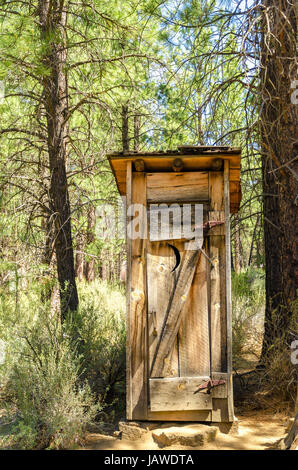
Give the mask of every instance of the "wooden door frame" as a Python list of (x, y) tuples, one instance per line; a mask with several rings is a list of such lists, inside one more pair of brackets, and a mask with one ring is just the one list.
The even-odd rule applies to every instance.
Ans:
[[(149, 398), (149, 384), (147, 355), (148, 333), (147, 297), (146, 292), (147, 281), (146, 266), (146, 241), (139, 243), (134, 242), (126, 236), (127, 256), (127, 287), (126, 291), (127, 319), (126, 365), (127, 381), (127, 419), (132, 420), (197, 421), (212, 421), (216, 422), (223, 421), (229, 422), (234, 421), (232, 374), (231, 280), (230, 237), (230, 221), (229, 160), (224, 161), (224, 171), (220, 172), (223, 178), (222, 198), (224, 206), (225, 218), (224, 232), (219, 226), (212, 229), (212, 234), (224, 235), (225, 271), (224, 290), (225, 294), (226, 342), (226, 371), (211, 368), (211, 375), (213, 379), (219, 376), (225, 377), (227, 384), (227, 397), (218, 396), (216, 389), (212, 393), (212, 410), (184, 411), (165, 411), (153, 412), (148, 408)], [(146, 173), (132, 173), (132, 162), (128, 160), (126, 170), (126, 208), (133, 203), (140, 203), (147, 207), (146, 184), (142, 183), (143, 191), (134, 194), (134, 181), (146, 181)], [(144, 297), (144, 302), (133, 297), (133, 293)], [(223, 210), (223, 207), (218, 208), (215, 203), (209, 210)], [(208, 193), (210, 204), (214, 202), (212, 192)], [(214, 352), (211, 345), (211, 365), (214, 358)], [(209, 191), (210, 191), (210, 175), (216, 172), (209, 172)], [(130, 217), (126, 216), (126, 223), (130, 223)], [(138, 352), (138, 359), (137, 368), (135, 363)], [(210, 341), (214, 340), (211, 334)], [(137, 369), (137, 378), (135, 373)]]

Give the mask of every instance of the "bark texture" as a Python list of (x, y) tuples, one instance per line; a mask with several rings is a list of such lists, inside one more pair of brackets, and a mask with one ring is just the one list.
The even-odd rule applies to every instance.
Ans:
[(293, 98), (293, 84), (297, 76), (296, 43), (297, 25), (296, 10), (294, 0), (265, 0), (261, 6), (263, 18), (262, 25), (261, 58), (261, 131), (263, 162), (263, 190), (264, 228), (266, 270), (266, 298), (265, 331), (262, 358), (266, 356), (270, 347), (277, 337), (284, 335), (288, 340), (294, 311), (294, 302), (297, 286), (297, 189), (297, 145), (296, 132), (298, 107)]
[[(95, 207), (91, 205), (90, 205), (88, 209), (88, 213), (87, 232), (87, 246), (95, 241), (95, 236), (94, 232), (95, 230), (96, 218)], [(95, 278), (95, 258), (93, 257), (88, 257), (90, 258), (87, 262), (86, 260), (85, 269), (85, 276), (87, 281), (89, 282), (94, 280)]]
[(68, 127), (68, 91), (66, 71), (66, 35), (67, 15), (64, 1), (39, 0), (39, 16), (42, 40), (44, 45), (44, 55), (43, 64), (47, 69), (47, 73), (43, 76), (43, 81), (47, 122), (48, 148), (50, 172), (50, 187), (49, 192), (51, 209), (53, 216), (55, 231), (55, 247), (58, 277), (60, 288), (61, 312), (62, 321), (66, 317), (68, 310), (75, 311), (78, 306), (78, 297), (75, 280), (74, 258), (72, 241), (70, 207), (66, 172)]
[(235, 223), (234, 246), (235, 258), (234, 268), (236, 273), (240, 273), (241, 271), (241, 243), (240, 234), (239, 215), (237, 214), (236, 213), (234, 217)]

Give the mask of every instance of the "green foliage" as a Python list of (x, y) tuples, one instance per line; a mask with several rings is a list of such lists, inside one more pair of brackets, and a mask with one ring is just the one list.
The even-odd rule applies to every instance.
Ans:
[(15, 309), (14, 293), (6, 293), (0, 297), (0, 338), (5, 344), (5, 362), (0, 364), (0, 389), (7, 403), (13, 403), (12, 415), (17, 412), (18, 418), (12, 433), (15, 446), (23, 448), (65, 448), (80, 442), (84, 434), (86, 426), (94, 420), (113, 421), (114, 416), (123, 415), (125, 403), (125, 300), (122, 287), (97, 280), (90, 284), (83, 282), (78, 285), (81, 302), (79, 311), (62, 327), (56, 313), (51, 312), (49, 305), (42, 306), (40, 299), (40, 285), (32, 283), (29, 291), (21, 290), (19, 296), (19, 310)]
[(258, 359), (262, 342), (262, 338), (264, 318), (265, 292), (264, 279), (264, 271), (252, 268), (239, 274), (233, 273), (232, 280), (232, 316), (233, 354), (233, 365), (236, 369), (249, 367), (254, 365)]
[[(24, 343), (20, 351), (14, 351), (17, 355), (21, 354), (23, 358), (14, 363), (10, 379), (10, 389), (21, 418), (15, 429), (15, 439), (20, 448), (65, 448), (79, 441), (82, 437), (86, 426), (95, 416), (97, 409), (89, 388), (86, 384), (78, 384), (80, 362), (74, 351), (70, 341), (66, 338), (58, 338), (48, 323), (44, 325), (40, 321), (34, 329), (24, 332), (22, 336)], [(44, 335), (42, 329), (45, 328)]]
[(232, 276), (232, 283), (233, 293), (236, 298), (249, 298), (250, 302), (259, 304), (263, 302), (264, 286), (265, 273), (262, 269), (252, 268), (248, 268), (247, 270), (242, 272), (238, 274), (234, 272)]
[(18, 418), (12, 432), (14, 444), (19, 448), (27, 449), (38, 448), (64, 448), (82, 440), (86, 425), (94, 419), (99, 410), (89, 386), (81, 377), (81, 359), (77, 351), (77, 346), (71, 339), (69, 334), (62, 328), (59, 320), (55, 317), (50, 315), (48, 305), (42, 307), (37, 293), (33, 291), (28, 295), (22, 295), (22, 301), (26, 297), (27, 302), (21, 303), (21, 312), (24, 308), (26, 315), (20, 319), (20, 311), (16, 314), (12, 304), (6, 301), (5, 309), (1, 309), (0, 336), (5, 345), (5, 361), (0, 366), (0, 386), (6, 400), (14, 405)]
[(79, 335), (79, 348), (82, 360), (83, 377), (87, 379), (90, 387), (103, 407), (109, 406), (110, 413), (112, 408), (118, 412), (123, 412), (125, 391), (125, 346), (126, 342), (125, 327), (125, 297), (120, 287), (112, 286), (105, 282), (98, 280), (88, 284), (84, 282), (79, 284), (80, 306), (79, 311), (73, 315), (70, 325), (74, 335)]

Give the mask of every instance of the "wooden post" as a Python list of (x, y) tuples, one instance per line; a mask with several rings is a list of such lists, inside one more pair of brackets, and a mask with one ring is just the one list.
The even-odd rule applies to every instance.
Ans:
[(174, 172), (181, 172), (183, 169), (183, 162), (181, 158), (176, 158), (173, 163), (172, 167)]
[(134, 118), (134, 150), (135, 152), (139, 152), (140, 133), (140, 115), (135, 115)]
[(128, 116), (128, 106), (124, 106), (123, 104), (122, 109), (122, 144), (123, 152), (129, 152), (129, 135)]
[(130, 336), (129, 340), (131, 349), (130, 358), (131, 392), (131, 411), (132, 419), (141, 420), (147, 419), (148, 405), (148, 396), (147, 391), (148, 387), (147, 378), (148, 361), (147, 352), (148, 348), (147, 343), (147, 293), (146, 270), (146, 249), (147, 227), (146, 204), (146, 174), (142, 172), (132, 172), (132, 203), (138, 214), (138, 223), (139, 227), (138, 230), (139, 236), (132, 241), (131, 260), (130, 286), (128, 288), (130, 316)]
[[(222, 339), (225, 334), (225, 309), (224, 288), (225, 265), (224, 252), (225, 248), (224, 243), (224, 233), (222, 225), (210, 229), (209, 244), (209, 255), (212, 261), (212, 265), (209, 272), (210, 279), (209, 283), (210, 295), (210, 325), (211, 347), (211, 372), (224, 372), (225, 363), (224, 356), (225, 345), (222, 344)], [(209, 218), (213, 219), (215, 214), (222, 212), (224, 207), (223, 182), (223, 176), (222, 172), (209, 172), (209, 189), (210, 207)]]
[(126, 412), (128, 421), (132, 419), (132, 387), (131, 364), (131, 334), (130, 336), (131, 328), (131, 311), (130, 307), (131, 289), (131, 270), (132, 244), (132, 240), (127, 235), (127, 227), (130, 221), (130, 217), (127, 216), (127, 210), (130, 206), (132, 202), (132, 162), (128, 161), (126, 165), (126, 205), (125, 209), (126, 215), (125, 219), (126, 221), (126, 225), (125, 229), (126, 233), (126, 254), (127, 258), (126, 281), (126, 388), (127, 400), (126, 398), (127, 407)]
[(144, 172), (145, 170), (145, 164), (143, 159), (139, 159), (135, 160), (135, 170), (138, 172)]
[(232, 306), (231, 283), (231, 258), (230, 249), (231, 245), (230, 228), (230, 187), (229, 183), (230, 171), (230, 164), (229, 160), (224, 160), (224, 197), (225, 219), (225, 230), (226, 274), (226, 311), (227, 333), (227, 361), (228, 385), (228, 409), (229, 421), (234, 421), (233, 393), (232, 372)]

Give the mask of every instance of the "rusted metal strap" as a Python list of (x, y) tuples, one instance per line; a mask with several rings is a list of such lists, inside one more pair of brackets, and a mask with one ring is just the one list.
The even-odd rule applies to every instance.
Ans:
[(203, 391), (207, 389), (207, 394), (210, 394), (212, 389), (218, 386), (226, 384), (226, 381), (224, 380), (213, 380), (211, 379), (207, 381), (200, 384), (196, 391), (193, 393), (195, 394), (199, 392)]
[(195, 225), (195, 229), (203, 228), (204, 230), (208, 230), (212, 228), (213, 227), (217, 226), (222, 225), (226, 222), (222, 221), (214, 221), (210, 220), (212, 221), (208, 221), (203, 224), (199, 225)]

